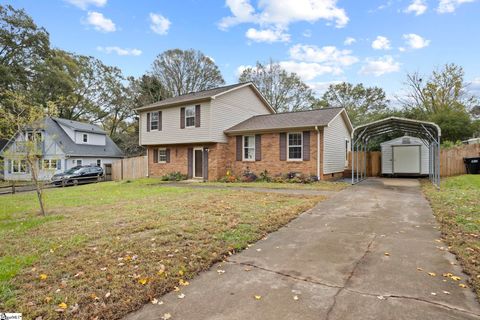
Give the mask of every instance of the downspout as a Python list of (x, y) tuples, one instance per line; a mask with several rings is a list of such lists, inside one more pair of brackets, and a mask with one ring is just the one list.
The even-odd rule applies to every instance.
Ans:
[(317, 179), (320, 180), (320, 131), (318, 127), (319, 126), (315, 126), (315, 128), (317, 132)]
[[(149, 177), (149, 147), (147, 146), (146, 154), (147, 158), (147, 162), (146, 160), (147, 164), (146, 166), (147, 170), (146, 177)], [(123, 165), (123, 158), (122, 160), (122, 167)]]

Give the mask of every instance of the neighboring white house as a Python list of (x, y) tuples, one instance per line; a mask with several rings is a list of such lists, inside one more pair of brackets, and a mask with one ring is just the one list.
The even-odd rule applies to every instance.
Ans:
[(409, 136), (403, 136), (398, 138), (381, 143), (382, 161), (382, 174), (387, 175), (429, 175), (429, 148), (424, 144), (420, 138)]
[[(122, 152), (106, 133), (106, 132), (96, 125), (58, 118), (46, 117), (35, 131), (38, 135), (38, 145), (40, 157), (38, 162), (40, 178), (44, 180), (50, 179), (53, 174), (63, 172), (75, 166), (82, 165), (96, 165), (101, 167), (123, 157)], [(4, 158), (4, 180), (30, 180), (31, 176), (30, 171), (23, 157), (25, 151), (24, 148), (25, 141), (32, 135), (32, 129), (27, 129), (17, 132), (0, 151), (0, 153)]]

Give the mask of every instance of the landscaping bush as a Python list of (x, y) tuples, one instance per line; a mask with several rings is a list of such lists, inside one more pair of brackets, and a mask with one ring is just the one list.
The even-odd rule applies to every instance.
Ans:
[(312, 183), (318, 181), (317, 177), (313, 175), (306, 175), (301, 173), (295, 172), (290, 172), (285, 175), (285, 177), (286, 181), (290, 183), (300, 183), (307, 184)]
[(258, 177), (257, 176), (256, 174), (248, 170), (245, 170), (243, 174), (241, 180), (243, 182), (252, 182), (256, 181)]
[(272, 178), (269, 175), (267, 170), (265, 170), (261, 172), (257, 180), (257, 181), (268, 182), (272, 182)]
[(231, 183), (236, 182), (239, 180), (235, 175), (231, 174), (230, 170), (227, 170), (227, 172), (225, 176), (219, 179), (219, 182)]
[(161, 181), (178, 181), (185, 180), (188, 178), (187, 175), (183, 174), (182, 173), (177, 171), (178, 172), (172, 172), (165, 175), (161, 177)]

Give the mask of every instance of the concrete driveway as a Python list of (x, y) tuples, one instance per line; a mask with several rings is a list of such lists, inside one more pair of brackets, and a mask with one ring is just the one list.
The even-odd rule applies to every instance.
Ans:
[[(266, 239), (200, 275), (187, 287), (182, 287), (183, 299), (178, 298), (179, 292), (172, 292), (158, 299), (164, 304), (148, 304), (139, 311), (129, 315), (126, 319), (161, 319), (168, 313), (172, 319), (340, 319), (435, 319), (480, 319), (480, 307), (471, 289), (459, 287), (459, 283), (466, 283), (466, 277), (452, 254), (445, 250), (446, 245), (439, 240), (440, 234), (429, 204), (422, 194), (418, 181), (406, 179), (368, 179), (362, 183), (337, 193)], [(445, 273), (450, 273), (461, 277), (460, 282), (441, 276)]]

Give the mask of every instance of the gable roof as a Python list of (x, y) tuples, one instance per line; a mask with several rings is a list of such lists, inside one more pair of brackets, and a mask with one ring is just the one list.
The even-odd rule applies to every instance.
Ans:
[(227, 93), (234, 90), (249, 86), (257, 95), (272, 113), (275, 113), (275, 110), (274, 110), (252, 82), (248, 82), (246, 83), (239, 83), (215, 88), (186, 94), (174, 97), (169, 98), (144, 106), (136, 108), (137, 111), (140, 111), (153, 109), (173, 106), (188, 103), (210, 100), (214, 99), (219, 96)]
[(320, 109), (304, 111), (279, 113), (268, 115), (260, 115), (254, 116), (226, 130), (225, 133), (230, 134), (249, 132), (253, 132), (277, 130), (286, 129), (303, 128), (319, 126), (326, 126), (346, 109), (343, 108), (324, 108)]
[[(67, 156), (94, 157), (119, 158), (124, 157), (123, 153), (108, 135), (98, 126), (91, 124), (78, 122), (60, 118), (46, 117), (41, 122), (42, 129), (55, 141), (65, 154)], [(101, 145), (77, 144), (68, 135), (60, 125), (61, 124), (67, 126), (76, 131), (88, 132), (105, 135), (106, 145)], [(14, 136), (9, 143), (13, 142), (15, 138)], [(4, 150), (7, 146), (7, 145), (4, 146)]]

